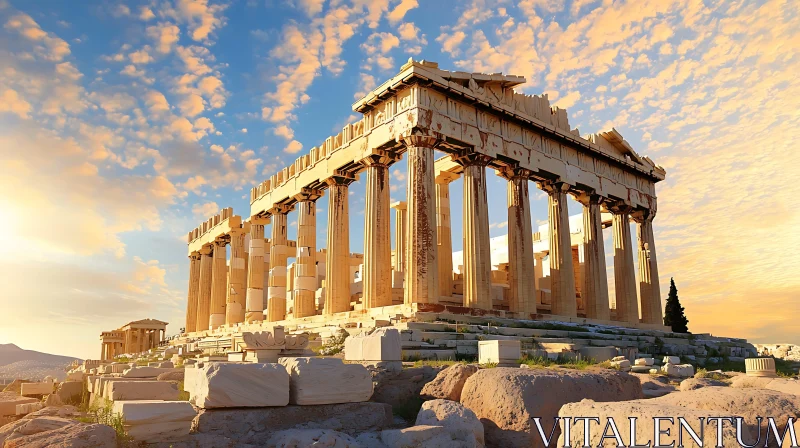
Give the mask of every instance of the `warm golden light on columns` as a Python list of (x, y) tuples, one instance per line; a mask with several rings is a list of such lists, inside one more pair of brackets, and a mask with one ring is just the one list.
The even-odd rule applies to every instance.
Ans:
[(431, 136), (404, 136), (403, 141), (407, 148), (407, 221), (405, 263), (404, 302), (408, 304), (413, 303), (438, 303), (438, 278), (434, 172), (434, 150), (437, 140)]
[(189, 256), (190, 260), (190, 270), (188, 290), (187, 309), (185, 328), (186, 333), (194, 332), (196, 327), (197, 317), (197, 304), (199, 288), (200, 266), (200, 255), (198, 252), (194, 252)]
[(294, 266), (293, 317), (297, 318), (310, 316), (314, 315), (316, 310), (315, 301), (315, 294), (317, 287), (316, 260), (316, 201), (322, 194), (320, 190), (303, 189), (301, 193), (293, 197), (298, 201), (297, 206), (298, 213), (297, 218), (297, 243), (296, 260)]
[(349, 237), (349, 185), (356, 180), (352, 175), (345, 173), (340, 173), (329, 178), (325, 181), (328, 186), (328, 193), (329, 197), (327, 239), (324, 314), (332, 314), (350, 310), (350, 260)]
[(407, 209), (407, 203), (404, 201), (398, 201), (391, 204), (391, 208), (395, 209), (395, 257), (394, 270), (397, 272), (405, 272), (406, 242), (408, 227), (407, 222), (408, 218)]
[(435, 181), (436, 195), (437, 242), (438, 244), (438, 271), (439, 293), (440, 296), (448, 297), (452, 295), (453, 289), (453, 270), (451, 217), (449, 184), (459, 178), (458, 174), (442, 171), (436, 175)]
[(523, 313), (524, 317), (536, 312), (535, 276), (532, 228), (529, 195), (529, 180), (531, 173), (528, 169), (508, 167), (498, 172), (507, 181), (508, 230), (509, 296), (509, 311)]
[(248, 274), (246, 301), (246, 309), (245, 318), (246, 322), (252, 322), (263, 321), (264, 301), (264, 281), (265, 275), (263, 259), (265, 258), (264, 243), (264, 226), (269, 220), (259, 217), (253, 217), (250, 222)]
[(225, 324), (232, 325), (243, 322), (245, 318), (246, 294), (246, 287), (245, 252), (244, 248), (245, 242), (245, 232), (242, 230), (236, 230), (230, 233), (230, 242), (231, 250), (227, 293), (226, 302), (226, 315)]
[(577, 310), (576, 293), (569, 224), (569, 218), (566, 192), (570, 189), (567, 183), (547, 181), (540, 184), (541, 188), (548, 194), (549, 250), (551, 289), (551, 314), (568, 317), (577, 317)]
[(611, 204), (607, 207), (612, 214), (612, 223), (614, 247), (614, 273), (616, 304), (616, 320), (634, 324), (639, 322), (639, 312), (637, 300), (635, 269), (633, 259), (633, 252), (630, 228), (630, 207), (624, 204)]
[(287, 266), (287, 260), (290, 249), (287, 236), (287, 215), (293, 206), (277, 205), (268, 211), (271, 217), (272, 227), (271, 239), (272, 243), (270, 255), (270, 263), (267, 310), (267, 321), (274, 322), (286, 319), (286, 292), (287, 280), (286, 276)]
[(575, 196), (576, 200), (583, 205), (583, 235), (584, 271), (582, 295), (584, 299), (586, 318), (605, 320), (610, 320), (610, 308), (603, 237), (600, 205), (603, 200), (602, 196), (585, 192), (578, 192)]
[(226, 248), (226, 242), (222, 240), (215, 241), (212, 255), (213, 259), (211, 301), (209, 327), (212, 331), (225, 323), (225, 309), (226, 299), (227, 277)]
[(486, 167), (492, 159), (488, 156), (473, 153), (458, 157), (455, 161), (463, 166), (464, 199), (463, 216), (463, 236), (464, 244), (463, 251), (464, 279), (463, 288), (464, 292), (463, 299), (466, 307), (490, 310), (493, 306), (492, 302), (491, 267), (491, 253), (489, 231), (488, 206), (486, 188)]
[(631, 215), (637, 225), (639, 275), (638, 279), (643, 323), (663, 325), (663, 319), (661, 297), (655, 246), (653, 227), (652, 223), (656, 212), (652, 210), (638, 210)]
[[(366, 308), (371, 308), (387, 306), (392, 304), (392, 281), (391, 246), (389, 165), (397, 159), (386, 153), (382, 152), (363, 159), (361, 163), (367, 167), (364, 244), (363, 301)], [(397, 255), (402, 254), (402, 250), (398, 248)], [(398, 222), (398, 227), (402, 224)]]
[(197, 307), (197, 319), (195, 327), (195, 331), (204, 331), (209, 329), (212, 282), (213, 264), (211, 255), (212, 249), (210, 245), (203, 247), (200, 251), (200, 268)]

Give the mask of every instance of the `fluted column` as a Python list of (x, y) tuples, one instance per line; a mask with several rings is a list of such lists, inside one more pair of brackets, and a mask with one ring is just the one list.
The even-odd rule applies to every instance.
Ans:
[(200, 251), (200, 269), (198, 293), (197, 308), (197, 319), (195, 327), (195, 331), (204, 331), (209, 329), (210, 310), (211, 300), (213, 265), (211, 254), (213, 248), (209, 245), (203, 247)]
[(267, 312), (267, 320), (271, 322), (284, 320), (286, 316), (286, 291), (287, 281), (286, 276), (288, 255), (290, 250), (287, 237), (287, 215), (293, 207), (283, 205), (279, 205), (268, 211), (271, 216), (272, 227), (271, 237), (272, 245), (270, 255), (270, 263)]
[(345, 173), (338, 173), (325, 181), (328, 186), (328, 210), (325, 291), (324, 314), (328, 315), (350, 310), (350, 260), (349, 237), (349, 216), (348, 197), (349, 185), (355, 181), (353, 175)]
[(529, 180), (531, 172), (525, 169), (508, 167), (498, 174), (508, 180), (507, 189), (508, 223), (509, 303), (509, 311), (521, 313), (526, 317), (536, 312), (535, 273), (531, 217), (529, 195)]
[[(263, 266), (264, 286), (268, 286), (268, 277), (270, 270), (271, 244), (271, 240), (268, 238), (263, 238), (264, 244)], [(268, 309), (268, 298), (266, 293), (262, 295), (262, 310), (260, 319), (263, 320), (264, 318), (264, 311)]]
[(433, 137), (423, 136), (410, 136), (403, 139), (407, 149), (408, 170), (407, 175), (407, 221), (405, 263), (404, 302), (408, 304), (415, 303), (438, 303), (438, 293), (437, 237), (436, 232), (434, 172), (434, 147), (437, 141)]
[(489, 231), (488, 206), (486, 188), (486, 167), (491, 160), (488, 156), (473, 153), (458, 157), (455, 161), (463, 166), (464, 202), (463, 212), (464, 268), (464, 307), (492, 310), (491, 279), (491, 253)]
[(551, 314), (569, 317), (577, 317), (576, 293), (569, 225), (569, 217), (566, 192), (569, 188), (567, 184), (560, 182), (542, 182), (541, 187), (548, 195), (549, 207), (548, 211), (549, 231), (549, 250), (551, 289)]
[(634, 324), (639, 323), (639, 315), (635, 279), (635, 273), (630, 225), (630, 207), (621, 204), (609, 206), (609, 209), (612, 213), (612, 222), (614, 249), (614, 272), (617, 320)]
[(438, 272), (439, 296), (443, 296), (447, 297), (452, 296), (453, 286), (453, 274), (452, 241), (450, 202), (449, 184), (458, 179), (459, 175), (448, 172), (441, 172), (435, 177), (436, 199), (437, 240), (438, 246), (437, 254), (438, 264)]
[(663, 317), (655, 245), (652, 221), (655, 216), (654, 210), (634, 212), (633, 217), (637, 224), (639, 276), (639, 286), (642, 315), (642, 323), (663, 325)]
[(189, 256), (190, 262), (190, 270), (188, 290), (187, 309), (185, 328), (186, 333), (194, 332), (196, 327), (197, 317), (197, 304), (199, 288), (200, 260), (200, 255), (198, 252), (194, 252)]
[(407, 209), (407, 203), (404, 201), (399, 201), (391, 204), (391, 208), (395, 209), (395, 257), (394, 270), (397, 272), (405, 272), (406, 242), (408, 228), (407, 224), (408, 220)]
[(321, 190), (303, 189), (302, 193), (296, 195), (298, 215), (297, 220), (298, 227), (297, 234), (297, 244), (296, 261), (294, 267), (295, 276), (293, 294), (294, 303), (293, 314), (294, 318), (313, 316), (316, 310), (315, 301), (315, 293), (317, 289), (316, 258), (316, 201), (322, 194)]
[(587, 193), (576, 194), (576, 198), (583, 206), (583, 235), (584, 271), (582, 295), (584, 299), (586, 314), (587, 318), (606, 320), (610, 320), (610, 309), (602, 226), (600, 205), (604, 199), (599, 195)]
[(241, 230), (231, 232), (230, 239), (231, 253), (230, 257), (229, 276), (226, 301), (226, 316), (225, 323), (228, 325), (234, 325), (238, 323), (244, 322), (245, 317), (246, 295), (246, 279), (247, 273), (245, 269), (245, 252), (244, 248), (245, 240), (245, 232)]
[(225, 312), (226, 296), (227, 278), (226, 245), (225, 241), (218, 240), (214, 242), (213, 255), (212, 285), (209, 326), (212, 331), (225, 323)]
[(252, 322), (263, 321), (264, 299), (264, 279), (265, 273), (263, 259), (265, 258), (264, 247), (264, 226), (265, 222), (256, 220), (259, 218), (251, 218), (250, 226), (249, 247), (248, 275), (246, 301), (246, 309), (245, 318), (247, 322)]
[[(391, 251), (390, 199), (389, 166), (394, 159), (384, 152), (366, 158), (361, 161), (367, 168), (366, 187), (365, 218), (364, 243), (363, 302), (367, 309), (371, 308), (387, 306), (392, 304)], [(398, 246), (397, 255), (403, 254)], [(398, 219), (398, 228), (401, 225)]]

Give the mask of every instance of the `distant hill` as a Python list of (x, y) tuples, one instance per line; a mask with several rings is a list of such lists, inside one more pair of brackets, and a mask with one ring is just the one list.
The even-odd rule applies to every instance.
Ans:
[(34, 380), (38, 380), (50, 375), (62, 380), (66, 377), (65, 367), (72, 363), (76, 358), (66, 356), (54, 355), (31, 350), (25, 350), (20, 348), (14, 344), (0, 344), (0, 379), (13, 379), (17, 378)]

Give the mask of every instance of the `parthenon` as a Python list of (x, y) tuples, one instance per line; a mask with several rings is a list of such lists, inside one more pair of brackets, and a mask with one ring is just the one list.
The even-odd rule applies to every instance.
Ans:
[[(298, 326), (413, 318), (415, 313), (434, 312), (531, 320), (541, 319), (663, 329), (661, 297), (652, 222), (656, 214), (655, 183), (664, 179), (666, 171), (647, 157), (639, 156), (615, 129), (584, 136), (570, 127), (566, 110), (551, 106), (547, 95), (527, 95), (513, 91), (526, 80), (520, 76), (444, 71), (434, 62), (409, 60), (396, 75), (352, 105), (363, 116), (251, 190), (249, 217), (236, 216), (229, 207), (188, 233), (190, 271), (185, 332), (190, 333), (224, 331), (259, 324)], [(507, 180), (508, 237), (506, 263), (492, 264), (487, 195), (487, 168)], [(361, 174), (367, 176), (363, 252), (350, 246), (348, 190)], [(461, 265), (453, 266), (449, 184), (463, 178), (463, 251), (458, 255)], [(549, 207), (547, 228), (533, 233), (529, 196), (530, 181), (547, 194)], [(408, 159), (406, 201), (390, 203), (389, 167), (403, 157)], [(609, 297), (602, 231), (612, 227), (614, 302)], [(327, 242), (316, 242), (316, 200), (328, 194)], [(569, 195), (583, 205), (581, 231), (571, 233), (567, 202)], [(297, 211), (297, 241), (287, 239), (288, 213)], [(633, 244), (630, 222), (636, 222), (637, 245)], [(395, 214), (395, 235), (390, 230), (392, 208)], [(435, 150), (445, 155), (435, 160)]]
[(167, 323), (153, 319), (144, 319), (136, 321), (132, 321), (113, 331), (106, 331), (102, 332), (100, 337), (101, 343), (101, 361), (111, 360), (120, 355), (143, 352), (158, 347), (161, 341), (165, 340)]

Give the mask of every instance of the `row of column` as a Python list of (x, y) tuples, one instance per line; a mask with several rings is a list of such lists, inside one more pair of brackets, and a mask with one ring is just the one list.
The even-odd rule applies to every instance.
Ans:
[[(271, 247), (265, 244), (263, 223), (250, 223), (249, 255), (244, 255), (244, 234), (231, 237), (232, 257), (228, 281), (225, 268), (225, 241), (219, 241), (191, 256), (187, 333), (245, 321), (278, 321), (286, 319), (287, 260), (290, 250), (287, 237), (287, 215), (295, 206), (278, 205), (267, 211), (272, 222)], [(404, 272), (404, 303), (435, 303), (452, 290), (452, 249), (448, 184), (457, 176), (434, 178), (434, 137), (411, 136), (404, 138), (408, 163), (406, 204), (396, 224), (396, 270)], [(486, 169), (492, 158), (469, 152), (455, 159), (463, 168), (464, 190), (464, 306), (491, 310), (491, 268)], [(367, 174), (364, 242), (363, 302), (368, 309), (392, 304), (389, 186), (389, 165), (397, 159), (388, 153), (379, 153), (362, 160)], [(499, 173), (508, 180), (508, 214), (510, 311), (527, 314), (536, 312), (534, 262), (528, 182), (532, 173), (520, 168), (505, 168)], [(336, 313), (350, 310), (349, 237), (348, 187), (355, 179), (347, 173), (336, 173), (326, 180), (329, 193), (326, 274), (324, 314)], [(543, 180), (539, 185), (549, 196), (550, 267), (552, 314), (570, 317), (578, 316), (567, 204), (568, 184)], [(316, 201), (323, 193), (318, 190), (305, 189), (294, 198), (298, 209), (298, 230), (294, 286), (294, 317), (304, 317), (316, 314)], [(582, 288), (588, 318), (608, 320), (610, 314), (602, 236), (599, 196), (572, 191), (584, 206), (585, 273)], [(617, 320), (635, 323), (639, 318), (629, 221), (631, 209), (612, 205), (615, 255), (615, 282), (617, 293)], [(652, 227), (652, 214), (639, 213), (632, 216), (639, 225), (639, 286), (644, 322), (661, 324), (661, 308)], [(265, 277), (267, 293), (264, 301)]]

